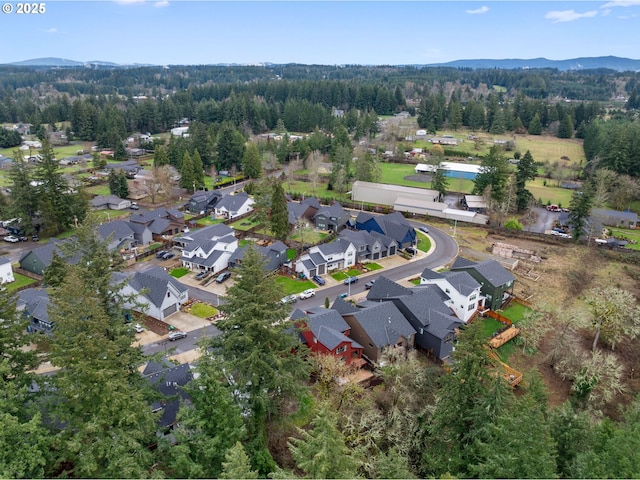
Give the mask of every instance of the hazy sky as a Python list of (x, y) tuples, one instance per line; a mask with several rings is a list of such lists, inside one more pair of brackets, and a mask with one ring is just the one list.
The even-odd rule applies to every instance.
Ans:
[(248, 63), (385, 64), (429, 64), (461, 59), (493, 58), (534, 58), (565, 59), (583, 56), (617, 56), (640, 59), (640, 0), (586, 1), (493, 1), (413, 1), (409, 2), (367, 1), (347, 2), (271, 1), (233, 2), (169, 0), (71, 1), (45, 0), (45, 14), (16, 15), (17, 2), (0, 0), (4, 12), (11, 5), (13, 12), (0, 15), (0, 63), (45, 57), (58, 57), (80, 61), (102, 60), (119, 63), (182, 64)]

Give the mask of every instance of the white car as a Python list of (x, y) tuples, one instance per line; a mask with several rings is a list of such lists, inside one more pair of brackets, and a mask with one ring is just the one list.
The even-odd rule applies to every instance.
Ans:
[(137, 333), (141, 333), (145, 330), (144, 329), (139, 323), (134, 325), (134, 328)]
[(307, 289), (299, 294), (299, 298), (302, 299), (307, 299), (315, 296), (315, 290), (313, 289)]
[(18, 237), (11, 235), (9, 235), (4, 237), (4, 241), (12, 243), (16, 243), (20, 241)]

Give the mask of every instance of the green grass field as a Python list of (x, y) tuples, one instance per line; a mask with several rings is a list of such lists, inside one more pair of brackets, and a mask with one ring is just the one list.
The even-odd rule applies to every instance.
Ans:
[(346, 272), (342, 272), (342, 271), (331, 274), (331, 277), (338, 281), (342, 281), (349, 277), (357, 276), (361, 274), (362, 273), (360, 270), (356, 269), (351, 269)]
[[(548, 202), (560, 205), (564, 207), (568, 207), (570, 202), (573, 191), (569, 189), (559, 188), (561, 187), (549, 186), (554, 182), (550, 180), (538, 177), (536, 179), (527, 183), (526, 187), (531, 193), (536, 200), (541, 200), (542, 205), (546, 205)], [(548, 185), (544, 185), (545, 180), (547, 181)]]
[(328, 236), (328, 233), (320, 231), (314, 230), (306, 230), (301, 236), (300, 231), (294, 230), (292, 234), (289, 238), (292, 240), (299, 242), (304, 241), (304, 244), (316, 244)]
[(501, 314), (502, 315), (510, 320), (515, 323), (521, 321), (525, 314), (531, 310), (531, 309), (521, 304), (516, 302), (512, 302)]
[(200, 302), (196, 302), (191, 305), (190, 309), (190, 313), (195, 316), (199, 318), (206, 318), (211, 317), (217, 314), (218, 310), (214, 307), (210, 305)]
[[(618, 228), (613, 228), (609, 227), (613, 235), (618, 239), (623, 239), (628, 241), (626, 248), (634, 250), (640, 250), (640, 230), (634, 230)], [(634, 241), (636, 243), (630, 243)]]
[(244, 218), (236, 221), (228, 225), (235, 230), (243, 231), (247, 231), (261, 224), (254, 217), (247, 217), (249, 218)]
[(420, 232), (417, 232), (417, 237), (418, 243), (417, 248), (421, 251), (426, 252), (424, 253), (428, 252), (431, 247), (431, 242), (429, 238), (424, 234)]
[(276, 276), (276, 282), (281, 286), (282, 290), (285, 295), (298, 294), (305, 290), (314, 288), (317, 286), (309, 280), (305, 280), (295, 279), (290, 277), (284, 276)]
[(180, 278), (184, 276), (189, 273), (189, 268), (180, 267), (173, 269), (170, 273), (170, 275), (176, 278)]
[(378, 264), (373, 262), (369, 262), (369, 263), (362, 264), (370, 271), (373, 271), (378, 270), (383, 268), (382, 266)]
[(36, 283), (36, 280), (30, 278), (18, 273), (13, 273), (14, 281), (10, 283), (3, 285), (6, 287), (7, 291), (11, 292), (15, 291), (20, 288)]

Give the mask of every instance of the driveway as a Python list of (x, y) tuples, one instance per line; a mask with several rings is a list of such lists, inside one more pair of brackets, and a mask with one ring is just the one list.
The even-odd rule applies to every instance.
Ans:
[(526, 228), (526, 230), (535, 232), (542, 233), (553, 228), (554, 221), (558, 219), (560, 215), (560, 212), (555, 212), (547, 211), (546, 208), (540, 207), (534, 207), (532, 210), (537, 217), (535, 222), (530, 226)]

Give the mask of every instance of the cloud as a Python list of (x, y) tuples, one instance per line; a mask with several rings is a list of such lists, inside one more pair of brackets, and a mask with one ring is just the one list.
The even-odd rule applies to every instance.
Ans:
[(472, 15), (479, 14), (483, 14), (489, 11), (489, 9), (487, 6), (483, 6), (479, 8), (474, 10), (465, 10), (466, 13)]
[(640, 6), (640, 0), (612, 0), (599, 7), (601, 8), (624, 7)]
[(603, 16), (607, 16), (610, 15), (611, 11), (610, 9), (606, 9), (601, 12), (602, 17)]
[(169, 1), (167, 0), (161, 0), (154, 3), (154, 7), (159, 8), (161, 8), (169, 6)]
[(545, 18), (552, 21), (552, 23), (569, 22), (577, 20), (583, 18), (588, 18), (597, 16), (598, 12), (596, 11), (588, 11), (584, 13), (579, 13), (572, 10), (565, 10), (563, 11), (550, 11), (545, 14)]
[(53, 27), (45, 30), (43, 31), (46, 33), (54, 34), (59, 33), (57, 29), (58, 28)]
[(145, 2), (145, 0), (115, 0), (115, 2), (121, 5), (126, 5), (141, 4)]
[(617, 17), (617, 18), (622, 20), (626, 20), (634, 18), (638, 17), (637, 16), (636, 14), (631, 14), (633, 15), (622, 15)]

